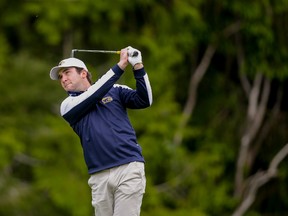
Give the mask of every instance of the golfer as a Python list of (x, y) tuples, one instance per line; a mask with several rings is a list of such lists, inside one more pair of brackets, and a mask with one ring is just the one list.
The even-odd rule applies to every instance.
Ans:
[[(58, 66), (53, 67), (50, 72), (50, 78), (53, 80), (59, 80), (63, 88), (69, 95), (62, 103), (60, 109), (61, 115), (70, 125), (79, 137), (82, 145), (85, 160), (90, 176), (88, 183), (92, 191), (92, 204), (95, 209), (95, 216), (139, 216), (143, 195), (145, 191), (146, 181), (144, 167), (144, 160), (140, 146), (137, 141), (135, 132), (131, 124), (127, 115), (127, 108), (134, 109), (140, 109), (148, 107), (152, 104), (152, 93), (150, 83), (142, 62), (142, 57), (140, 51), (131, 47), (128, 47), (121, 50), (119, 62), (104, 74), (99, 80), (92, 84), (91, 79), (91, 74), (84, 63), (80, 60), (76, 58), (68, 58), (61, 61)], [(136, 81), (136, 91), (124, 85), (114, 84), (124, 72), (130, 62), (133, 68), (134, 77)], [(138, 51), (138, 55), (132, 55)]]

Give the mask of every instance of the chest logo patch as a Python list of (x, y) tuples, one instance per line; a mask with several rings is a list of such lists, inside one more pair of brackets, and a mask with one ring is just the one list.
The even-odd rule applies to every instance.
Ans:
[(104, 103), (105, 104), (113, 101), (113, 98), (111, 96), (107, 96), (107, 97), (102, 98), (102, 103)]

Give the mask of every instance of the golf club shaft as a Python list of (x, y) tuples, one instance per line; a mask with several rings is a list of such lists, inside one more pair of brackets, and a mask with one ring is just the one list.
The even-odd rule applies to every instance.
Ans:
[[(74, 53), (77, 52), (83, 52), (96, 53), (100, 53), (115, 54), (119, 54), (122, 52), (120, 51), (103, 50), (94, 50), (78, 49), (73, 49), (71, 53), (71, 57), (74, 57)], [(139, 54), (137, 53), (139, 52), (135, 51), (132, 56), (135, 57)]]
[(98, 53), (105, 53), (116, 54), (120, 54), (120, 51), (116, 51), (104, 50), (92, 50), (78, 49), (74, 49), (73, 48), (71, 57), (74, 57), (74, 53), (77, 52), (83, 52)]

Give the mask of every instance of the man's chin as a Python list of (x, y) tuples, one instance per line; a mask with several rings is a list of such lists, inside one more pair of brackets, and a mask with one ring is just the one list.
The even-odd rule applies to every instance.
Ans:
[(64, 89), (67, 91), (73, 91), (74, 90), (72, 85), (68, 84), (69, 85), (64, 86)]

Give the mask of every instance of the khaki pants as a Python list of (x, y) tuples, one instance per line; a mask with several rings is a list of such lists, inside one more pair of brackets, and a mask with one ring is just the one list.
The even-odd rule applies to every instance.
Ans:
[(133, 162), (128, 164), (127, 164), (102, 171), (94, 174), (90, 176), (88, 183), (91, 188), (92, 192), (92, 204), (95, 209), (95, 216), (139, 216), (142, 202), (143, 195), (145, 192), (146, 181), (144, 167), (144, 163), (140, 162)]

